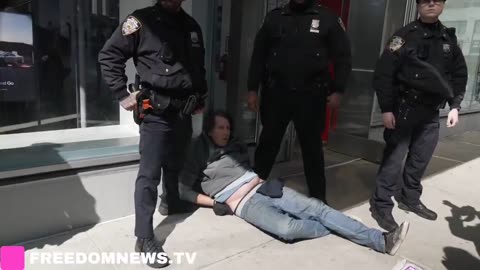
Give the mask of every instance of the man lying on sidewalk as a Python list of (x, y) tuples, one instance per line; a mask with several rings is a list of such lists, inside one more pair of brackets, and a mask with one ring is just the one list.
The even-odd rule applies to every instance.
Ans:
[[(287, 241), (317, 238), (333, 233), (380, 252), (394, 255), (400, 246), (406, 235), (409, 227), (408, 221), (403, 223), (396, 229), (387, 233), (383, 233), (377, 229), (369, 228), (357, 221), (329, 207), (317, 199), (309, 198), (283, 185), (282, 181), (278, 180), (263, 181), (254, 173), (249, 164), (249, 156), (245, 145), (231, 138), (232, 130), (232, 122), (230, 116), (223, 112), (215, 112), (208, 116), (205, 123), (204, 133), (193, 141), (183, 170), (180, 175), (180, 184), (179, 189), (181, 198), (202, 206), (212, 207), (216, 215), (230, 215), (234, 214), (255, 226), (280, 238)], [(200, 186), (205, 195), (195, 191), (196, 185)]]

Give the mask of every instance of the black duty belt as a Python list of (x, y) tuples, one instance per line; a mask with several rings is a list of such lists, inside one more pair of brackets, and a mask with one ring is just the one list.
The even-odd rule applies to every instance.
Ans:
[(400, 96), (401, 101), (404, 101), (413, 106), (421, 106), (434, 110), (438, 110), (444, 108), (447, 100), (438, 98), (439, 99), (431, 100), (432, 96), (425, 95), (424, 93), (414, 89), (407, 89), (409, 90), (405, 90), (401, 91)]
[(137, 107), (134, 112), (134, 119), (137, 124), (140, 124), (143, 120), (144, 116), (147, 114), (161, 115), (167, 112), (179, 113), (181, 117), (190, 115), (202, 104), (202, 98), (197, 94), (184, 95), (177, 97), (163, 94), (158, 91), (146, 88), (142, 88), (137, 96)]

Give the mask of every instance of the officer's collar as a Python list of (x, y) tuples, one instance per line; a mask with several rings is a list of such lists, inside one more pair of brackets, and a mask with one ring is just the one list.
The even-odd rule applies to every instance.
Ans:
[[(319, 14), (318, 6), (319, 7), (322, 5), (312, 5), (306, 9), (300, 13), (304, 14)], [(289, 4), (286, 4), (283, 8), (282, 13), (280, 14), (285, 15), (291, 15), (296, 12), (292, 10)]]
[(181, 6), (179, 10), (179, 11), (175, 13), (173, 13), (167, 10), (163, 7), (162, 6), (158, 1), (154, 6), (155, 9), (159, 12), (163, 14), (165, 14), (169, 16), (176, 17), (178, 16), (179, 17), (185, 14), (185, 12)]
[(411, 27), (411, 31), (419, 31), (423, 38), (426, 38), (424, 39), (430, 38), (434, 36), (438, 36), (443, 38), (444, 40), (448, 40), (448, 34), (446, 30), (447, 28), (439, 21), (437, 22), (439, 30), (438, 34), (431, 31), (433, 30), (430, 29), (423, 23), (418, 19), (413, 23)]

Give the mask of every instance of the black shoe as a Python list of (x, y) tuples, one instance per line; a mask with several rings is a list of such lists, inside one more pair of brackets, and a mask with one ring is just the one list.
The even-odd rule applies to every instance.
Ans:
[(405, 238), (409, 228), (409, 222), (405, 221), (396, 229), (387, 233), (384, 233), (385, 243), (385, 253), (389, 254), (390, 255), (395, 255), (402, 243)]
[(409, 205), (401, 201), (398, 202), (398, 207), (403, 210), (413, 212), (419, 216), (426, 219), (431, 220), (436, 220), (437, 218), (437, 214), (433, 211), (429, 209), (421, 202), (417, 205)]
[(164, 216), (168, 216), (169, 214), (169, 210), (168, 205), (160, 203), (158, 210), (160, 214)]
[[(136, 244), (135, 247), (135, 251), (141, 253), (152, 254), (151, 256), (155, 258), (154, 262), (148, 261), (147, 265), (153, 268), (163, 268), (169, 265), (170, 260), (159, 243), (153, 238), (146, 239), (144, 238), (137, 238)], [(164, 255), (160, 256), (157, 254), (160, 253)], [(148, 258), (149, 255), (145, 256)]]
[(375, 206), (371, 205), (370, 207), (370, 211), (372, 216), (377, 222), (379, 226), (387, 231), (392, 231), (398, 228), (399, 227), (392, 215), (391, 213), (387, 214), (380, 213), (376, 208)]

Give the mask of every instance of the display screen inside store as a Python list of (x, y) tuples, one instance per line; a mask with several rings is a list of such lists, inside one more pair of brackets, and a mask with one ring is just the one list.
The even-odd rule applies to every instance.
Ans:
[(0, 94), (3, 101), (27, 101), (34, 98), (34, 62), (33, 31), (32, 20), (30, 15), (0, 12)]

